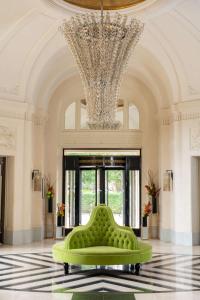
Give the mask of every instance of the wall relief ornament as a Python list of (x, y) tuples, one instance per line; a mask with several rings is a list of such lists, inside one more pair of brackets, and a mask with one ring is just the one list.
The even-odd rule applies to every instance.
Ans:
[(198, 127), (191, 128), (190, 131), (190, 149), (193, 150), (200, 150), (200, 124), (199, 122)]
[(12, 87), (2, 86), (0, 86), (0, 93), (6, 94), (19, 95), (20, 86), (18, 85), (16, 85)]
[(189, 94), (192, 95), (199, 95), (199, 91), (190, 85), (188, 86), (189, 92)]
[(15, 135), (13, 131), (9, 128), (5, 126), (0, 125), (0, 148), (9, 149), (14, 149), (15, 147)]

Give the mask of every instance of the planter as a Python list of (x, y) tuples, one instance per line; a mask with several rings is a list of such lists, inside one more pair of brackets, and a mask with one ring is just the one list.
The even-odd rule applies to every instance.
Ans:
[(141, 235), (141, 239), (149, 239), (149, 218), (150, 217), (146, 216), (142, 218), (142, 222)]
[(148, 217), (146, 216), (147, 217), (143, 217), (142, 221), (142, 225), (143, 227), (147, 227), (147, 221)]
[(64, 216), (57, 216), (57, 226), (59, 227), (64, 226)]
[(48, 213), (52, 213), (53, 211), (53, 197), (48, 197)]
[(157, 198), (156, 197), (152, 197), (152, 211), (153, 215), (155, 213), (157, 213)]

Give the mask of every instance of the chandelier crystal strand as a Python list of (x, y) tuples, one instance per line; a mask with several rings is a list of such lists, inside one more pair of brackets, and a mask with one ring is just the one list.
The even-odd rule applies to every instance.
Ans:
[(122, 80), (122, 76), (132, 49), (135, 47), (143, 30), (144, 24), (140, 21), (134, 18), (128, 22), (128, 18), (117, 13), (113, 18), (108, 12), (104, 16), (102, 8), (100, 15), (96, 13), (84, 14), (79, 14), (67, 21), (66, 20), (61, 28), (74, 56), (79, 68), (82, 80), (84, 84), (84, 89), (85, 93), (89, 120), (88, 124), (91, 129), (118, 129), (121, 124), (115, 120), (115, 113), (117, 105), (120, 85)]

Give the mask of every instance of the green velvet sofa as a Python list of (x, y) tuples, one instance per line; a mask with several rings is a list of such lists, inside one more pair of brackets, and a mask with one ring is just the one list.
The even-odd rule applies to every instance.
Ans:
[(151, 245), (142, 242), (137, 239), (131, 228), (124, 226), (119, 226), (115, 221), (111, 210), (108, 206), (100, 205), (93, 209), (89, 222), (84, 226), (75, 227), (68, 235), (63, 242), (56, 243), (53, 247), (53, 257), (56, 262), (64, 263), (65, 274), (67, 274), (69, 269), (69, 264), (92, 265), (125, 265), (127, 264), (131, 265), (131, 271), (138, 275), (140, 268), (140, 264), (151, 260), (152, 256), (152, 249)]

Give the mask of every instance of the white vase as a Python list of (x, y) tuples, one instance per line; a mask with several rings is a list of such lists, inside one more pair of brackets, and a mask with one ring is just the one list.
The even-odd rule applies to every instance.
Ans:
[(142, 226), (141, 231), (141, 239), (145, 240), (150, 238), (149, 233), (149, 222), (150, 224), (149, 216), (147, 216), (147, 226)]
[(148, 226), (144, 227), (142, 225), (141, 232), (141, 239), (142, 239), (144, 240), (149, 239), (149, 227)]

